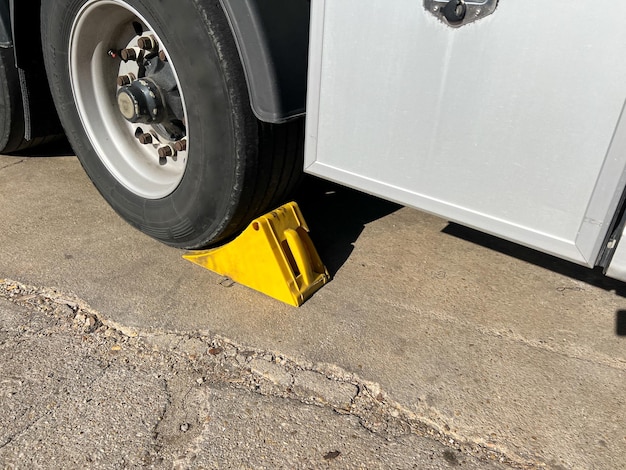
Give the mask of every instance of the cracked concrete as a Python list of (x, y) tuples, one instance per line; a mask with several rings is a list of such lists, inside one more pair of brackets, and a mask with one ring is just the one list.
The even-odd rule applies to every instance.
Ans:
[(0, 171), (15, 165), (18, 165), (24, 162), (24, 160), (22, 159), (16, 159), (18, 160), (9, 161), (5, 161), (0, 163)]
[[(257, 377), (259, 389), (301, 394), (315, 406), (376, 429), (377, 413), (353, 415), (362, 403), (376, 405), (375, 400), (352, 399), (350, 415), (344, 410), (352, 381), (331, 379), (332, 385), (347, 384), (345, 393), (327, 394), (328, 405), (319, 401), (318, 383), (297, 382), (289, 363), (273, 362), (257, 353), (288, 359), (308, 371), (325, 363), (339, 375), (379, 384), (386, 404), (395, 404), (384, 417), (398, 412), (399, 422), (419, 433), (422, 425), (456, 442), (491, 450), (515, 462), (558, 468), (618, 468), (626, 466), (626, 405), (622, 399), (625, 380), (624, 329), (624, 285), (594, 272), (448, 223), (439, 219), (325, 183), (310, 183), (298, 200), (311, 229), (313, 239), (334, 280), (296, 310), (236, 284), (228, 288), (222, 278), (180, 259), (181, 253), (150, 240), (125, 224), (100, 198), (73, 157), (24, 159), (0, 156), (2, 199), (0, 206), (0, 275), (30, 285), (53, 286), (87, 301), (100, 314), (77, 316), (78, 303), (59, 304), (82, 334), (95, 337), (103, 326), (137, 342), (147, 337), (156, 352), (173, 351), (185, 344), (185, 361), (213, 354), (237, 370), (250, 368), (247, 377)], [(205, 339), (220, 341), (203, 352)], [(279, 401), (284, 396), (262, 395)]]
[(240, 346), (225, 338), (186, 334), (142, 332), (128, 336), (78, 299), (53, 290), (24, 285), (10, 280), (0, 280), (0, 377), (0, 430), (0, 460), (5, 468), (123, 468), (139, 466), (193, 468), (229, 466), (255, 468), (326, 468), (332, 459), (342, 468), (445, 468), (460, 464), (467, 468), (498, 468), (504, 465), (532, 469), (532, 464), (509, 461), (507, 456), (486, 447), (460, 442), (415, 417), (388, 398), (380, 387), (330, 364), (300, 363), (278, 354)]

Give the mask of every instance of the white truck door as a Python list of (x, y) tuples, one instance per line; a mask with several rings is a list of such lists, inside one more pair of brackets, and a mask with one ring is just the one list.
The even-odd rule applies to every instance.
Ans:
[[(313, 0), (310, 49), (305, 166), (306, 171), (458, 222), (585, 265), (594, 266), (626, 184), (626, 117), (622, 118), (626, 99), (626, 2), (553, 0), (456, 1), (466, 5), (467, 24), (454, 28), (434, 12), (448, 4), (438, 0)], [(476, 12), (484, 4), (498, 5), (488, 17)]]

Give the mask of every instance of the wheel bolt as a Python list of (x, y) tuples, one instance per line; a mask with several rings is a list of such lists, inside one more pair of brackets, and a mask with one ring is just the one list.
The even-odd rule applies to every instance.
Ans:
[(121, 86), (125, 86), (130, 84), (131, 82), (128, 76), (119, 76), (117, 79), (117, 85), (121, 87)]
[(145, 36), (144, 37), (140, 37), (137, 42), (139, 48), (143, 49), (144, 50), (151, 50), (156, 48), (156, 42), (153, 38)]
[(137, 52), (133, 49), (124, 49), (120, 52), (120, 56), (125, 62), (131, 60), (136, 60), (137, 58)]
[(140, 143), (144, 145), (149, 144), (153, 142), (153, 138), (151, 134), (147, 133), (142, 133), (144, 134), (141, 134), (137, 137)]
[(117, 79), (117, 85), (121, 87), (129, 85), (132, 81), (136, 80), (136, 79), (135, 75), (131, 73), (126, 75), (120, 76)]
[(160, 51), (159, 54), (159, 59), (162, 61), (166, 62), (167, 60), (167, 59), (166, 55), (164, 51)]
[(174, 152), (172, 148), (168, 145), (169, 146), (164, 146), (159, 148), (158, 151), (159, 158), (163, 158), (170, 157), (174, 155)]
[(176, 141), (173, 146), (176, 151), (181, 152), (186, 150), (187, 148), (187, 142), (184, 138), (183, 140)]

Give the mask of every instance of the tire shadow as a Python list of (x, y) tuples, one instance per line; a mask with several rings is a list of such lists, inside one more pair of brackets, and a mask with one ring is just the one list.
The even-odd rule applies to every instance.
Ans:
[(11, 156), (27, 157), (31, 158), (58, 157), (76, 156), (76, 155), (65, 136), (59, 136), (58, 138), (48, 143), (43, 144), (30, 149), (23, 150), (10, 153)]
[(334, 276), (341, 267), (348, 259), (354, 248), (354, 243), (362, 232), (366, 224), (399, 210), (402, 206), (337, 184), (308, 175), (307, 174), (292, 196), (302, 210), (306, 221), (311, 231), (310, 235), (319, 253), (331, 276)]

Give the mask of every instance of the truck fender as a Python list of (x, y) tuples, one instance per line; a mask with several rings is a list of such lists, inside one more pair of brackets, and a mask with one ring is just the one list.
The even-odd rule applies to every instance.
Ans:
[(8, 48), (12, 46), (12, 42), (10, 21), (10, 11), (9, 0), (0, 0), (0, 47), (4, 48)]
[(234, 35), (246, 78), (253, 112), (261, 121), (279, 123), (304, 114), (306, 97), (308, 54), (309, 18), (310, 0), (220, 0)]

